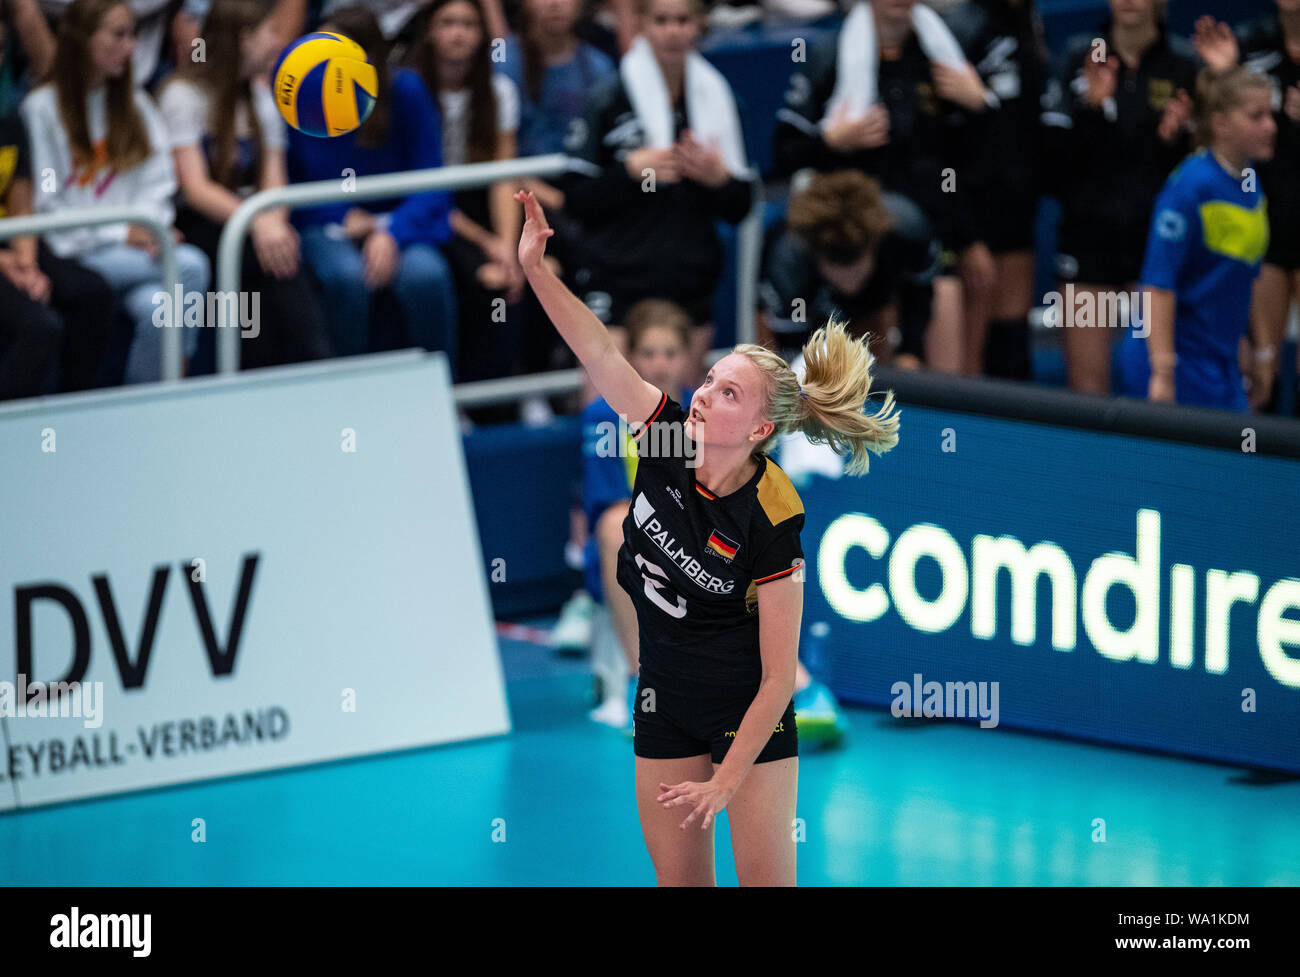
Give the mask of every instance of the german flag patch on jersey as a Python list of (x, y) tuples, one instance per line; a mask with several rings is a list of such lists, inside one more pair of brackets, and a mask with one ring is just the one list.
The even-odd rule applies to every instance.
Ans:
[(730, 562), (735, 557), (739, 545), (715, 530), (711, 534), (707, 542), (708, 548), (718, 555)]

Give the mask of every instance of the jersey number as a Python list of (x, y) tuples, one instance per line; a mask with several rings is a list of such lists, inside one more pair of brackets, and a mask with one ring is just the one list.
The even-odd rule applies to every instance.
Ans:
[[(634, 559), (643, 576), (646, 596), (657, 606), (672, 617), (680, 619), (686, 616), (686, 603), (684, 597), (669, 593), (659, 578), (664, 581), (668, 580), (666, 572), (655, 564), (647, 560), (638, 553)], [(676, 596), (676, 605), (669, 603), (666, 596)]]

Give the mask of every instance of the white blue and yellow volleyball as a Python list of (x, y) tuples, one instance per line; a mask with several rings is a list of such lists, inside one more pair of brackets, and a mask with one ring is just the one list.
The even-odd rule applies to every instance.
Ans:
[(297, 39), (284, 50), (277, 63), (273, 75), (275, 102), (281, 114), (289, 125), (307, 135), (324, 138), (343, 135), (356, 130), (368, 117), (377, 99), (378, 79), (376, 69), (368, 60), (364, 49), (349, 37), (331, 32), (314, 32)]

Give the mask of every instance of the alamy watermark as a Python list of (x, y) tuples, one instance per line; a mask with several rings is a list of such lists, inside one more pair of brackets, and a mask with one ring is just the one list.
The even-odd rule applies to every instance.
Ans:
[(98, 729), (103, 723), (102, 707), (104, 694), (103, 682), (83, 683), (77, 681), (48, 683), (36, 682), (28, 683), (26, 675), (19, 673), (17, 684), (0, 680), (0, 718), (82, 718), (84, 728)]
[(152, 323), (159, 328), (172, 326), (194, 328), (204, 326), (220, 328), (240, 328), (243, 339), (255, 339), (260, 333), (260, 292), (233, 292), (211, 291), (204, 293), (193, 291), (186, 294), (181, 284), (177, 283), (172, 292), (159, 291), (154, 293)]
[(923, 683), (921, 673), (915, 673), (910, 684), (905, 681), (894, 682), (890, 690), (894, 697), (890, 712), (896, 717), (980, 718), (980, 728), (997, 727), (999, 720), (999, 683), (984, 681), (948, 682), (928, 681)]
[(1050, 291), (1044, 297), (1043, 325), (1050, 327), (1079, 328), (1095, 327), (1104, 328), (1134, 328), (1136, 338), (1144, 338), (1148, 335), (1151, 318), (1151, 293), (1145, 290), (1132, 292), (1120, 291), (1094, 291), (1087, 289), (1076, 291), (1074, 283), (1068, 283), (1064, 292)]
[(696, 442), (685, 434), (685, 424), (676, 422), (652, 421), (642, 429), (635, 441), (631, 442), (636, 447), (630, 453), (628, 446), (633, 433), (624, 415), (619, 414), (617, 423), (610, 421), (603, 421), (594, 426), (599, 435), (595, 448), (595, 456), (603, 458), (626, 457), (630, 454), (642, 458), (683, 458), (687, 468), (699, 467), (699, 451)]

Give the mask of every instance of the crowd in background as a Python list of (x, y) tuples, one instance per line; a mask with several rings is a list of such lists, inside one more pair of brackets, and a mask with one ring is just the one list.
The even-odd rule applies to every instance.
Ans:
[[(1096, 28), (1051, 58), (1031, 0), (965, 0), (959, 3), (879, 0), (850, 6), (836, 35), (795, 64), (772, 144), (772, 190), (789, 204), (765, 238), (759, 294), (760, 341), (793, 351), (835, 310), (870, 341), (882, 363), (1030, 380), (1036, 217), (1042, 195), (1060, 202), (1057, 277), (1077, 299), (1156, 290), (1150, 316), (1168, 324), (1134, 347), (1135, 329), (1061, 328), (1070, 388), (1276, 411), (1278, 354), (1300, 279), (1300, 201), (1291, 178), (1300, 121), (1300, 0), (1282, 0), (1264, 20), (1230, 27), (1203, 17), (1189, 39), (1167, 30), (1163, 0), (1111, 0)], [(547, 258), (623, 344), (630, 309), (651, 299), (686, 333), (686, 387), (702, 380), (724, 254), (716, 226), (742, 220), (757, 198), (731, 89), (694, 50), (711, 26), (766, 16), (817, 19), (837, 12), (828, 0), (704, 6), (703, 0), (610, 0), (595, 9), (578, 0), (273, 0), (0, 0), (0, 218), (110, 205), (142, 206), (175, 232), (180, 279), (187, 292), (212, 289), (222, 225), (251, 192), (293, 183), (566, 152), (581, 162), (578, 171), (555, 181), (527, 180), (556, 231)], [(413, 345), (447, 352), (458, 382), (544, 371), (573, 362), (526, 288), (515, 252), (522, 218), (512, 183), (262, 214), (253, 223), (242, 254), (241, 289), (258, 296), (259, 335), (240, 344), (245, 368)], [(159, 245), (147, 227), (105, 225), (0, 241), (0, 399), (158, 379), (161, 374)], [(275, 106), (268, 73), (287, 42), (318, 27), (351, 36), (379, 69), (379, 94), (372, 117), (348, 136), (317, 140), (286, 126)], [(215, 369), (215, 329), (183, 329), (187, 374)], [(544, 422), (559, 404), (535, 397), (521, 406), (525, 422)]]

